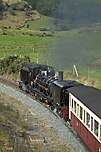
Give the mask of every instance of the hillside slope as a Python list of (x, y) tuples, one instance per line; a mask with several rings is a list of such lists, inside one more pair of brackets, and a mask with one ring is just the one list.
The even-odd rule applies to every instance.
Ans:
[[(77, 1), (73, 0), (49, 0), (51, 1), (43, 0), (38, 0), (33, 2), (33, 0), (24, 0), (30, 4), (29, 7), (31, 4), (33, 8), (37, 10), (42, 14), (47, 16), (51, 16), (56, 18), (55, 22), (54, 22), (56, 26), (61, 26), (62, 28), (69, 29), (77, 27), (86, 26), (97, 23), (100, 23), (101, 21), (101, 1), (97, 0), (75, 0)], [(21, 6), (24, 1), (20, 0), (4, 0), (2, 1), (7, 2), (12, 5), (16, 5), (13, 3), (19, 3)], [(15, 9), (15, 6), (11, 6), (14, 12)], [(22, 11), (21, 15), (23, 13)]]

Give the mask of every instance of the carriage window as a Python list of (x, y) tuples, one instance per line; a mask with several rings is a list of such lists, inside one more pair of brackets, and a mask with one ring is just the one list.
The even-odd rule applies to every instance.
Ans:
[(89, 113), (86, 113), (86, 124), (90, 129), (90, 117)]
[(72, 100), (72, 109), (73, 107), (73, 98)]
[(70, 100), (69, 105), (70, 106), (72, 107), (72, 103), (71, 96), (69, 96), (69, 102)]
[(101, 140), (101, 124), (100, 126), (100, 142)]
[(80, 105), (80, 119), (82, 120), (83, 113), (83, 109)]
[(85, 109), (84, 111), (84, 115), (83, 120), (84, 118), (84, 124), (85, 122)]
[(74, 100), (74, 111), (76, 114), (76, 102)]
[(91, 131), (93, 131), (93, 117), (91, 117)]
[(94, 132), (97, 137), (98, 135), (99, 124), (95, 119), (94, 121)]
[(77, 116), (79, 116), (79, 104), (77, 104)]

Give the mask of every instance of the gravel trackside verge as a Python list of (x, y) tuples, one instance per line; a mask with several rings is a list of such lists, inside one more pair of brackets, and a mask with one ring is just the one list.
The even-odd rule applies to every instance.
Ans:
[(17, 98), (17, 101), (27, 105), (30, 109), (32, 112), (33, 114), (34, 110), (39, 118), (40, 117), (42, 119), (46, 120), (49, 124), (50, 125), (55, 129), (56, 129), (57, 132), (62, 143), (65, 143), (72, 146), (75, 152), (90, 152), (87, 149), (80, 140), (80, 139), (76, 137), (73, 133), (70, 128), (66, 127), (61, 119), (57, 117), (46, 108), (38, 102), (34, 100), (30, 97), (15, 89), (2, 83), (0, 83), (0, 92), (4, 93), (10, 96), (15, 98), (16, 100)]

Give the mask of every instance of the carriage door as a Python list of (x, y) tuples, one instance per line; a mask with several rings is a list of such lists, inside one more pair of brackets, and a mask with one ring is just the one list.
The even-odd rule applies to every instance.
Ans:
[(71, 114), (73, 103), (72, 104), (72, 99), (70, 93), (69, 94), (69, 118), (71, 121)]

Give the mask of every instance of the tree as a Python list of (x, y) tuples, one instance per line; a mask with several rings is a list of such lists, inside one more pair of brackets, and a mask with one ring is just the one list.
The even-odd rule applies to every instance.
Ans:
[(5, 8), (2, 0), (0, 0), (0, 18), (1, 20), (3, 16), (3, 12)]
[(32, 9), (36, 9), (41, 13), (45, 15), (51, 16), (55, 16), (54, 15), (57, 10), (60, 0), (25, 0), (34, 8)]
[(31, 8), (36, 9), (36, 6), (39, 0), (25, 0), (33, 7)]

